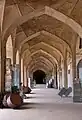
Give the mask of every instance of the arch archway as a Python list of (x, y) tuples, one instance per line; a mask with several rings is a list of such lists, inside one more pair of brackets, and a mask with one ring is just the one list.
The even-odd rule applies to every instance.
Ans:
[(14, 19), (12, 23), (10, 20), (10, 25), (9, 23), (6, 29), (4, 24), (4, 27), (3, 40), (5, 36), (6, 39), (9, 35), (10, 33), (11, 30), (11, 32), (18, 26), (24, 23), (30, 19), (34, 18), (35, 17), (40, 16), (44, 14), (46, 14), (54, 18), (55, 18), (60, 21), (64, 23), (70, 27), (77, 33), (80, 35), (78, 36), (82, 36), (82, 29), (81, 25), (77, 23), (77, 22), (72, 19), (69, 19), (71, 18), (62, 13), (58, 11), (47, 6), (45, 6), (44, 9), (34, 11), (30, 13), (28, 14), (30, 15), (26, 14), (25, 15), (15, 18), (15, 21)]
[(6, 45), (6, 58), (7, 58), (11, 59), (11, 63), (13, 64), (13, 51), (12, 40), (11, 35), (10, 35), (7, 40)]
[(45, 84), (46, 83), (45, 79), (46, 75), (44, 71), (40, 70), (35, 70), (37, 71), (33, 72), (33, 78), (36, 82), (36, 84)]

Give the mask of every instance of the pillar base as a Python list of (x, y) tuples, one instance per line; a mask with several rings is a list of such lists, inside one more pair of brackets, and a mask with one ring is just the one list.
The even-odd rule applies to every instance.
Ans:
[(73, 102), (82, 103), (82, 96), (73, 96)]
[(73, 96), (74, 94), (73, 98), (73, 102), (81, 102), (82, 104), (82, 92), (81, 88), (82, 90), (80, 83), (76, 83), (72, 86), (74, 87), (73, 92)]

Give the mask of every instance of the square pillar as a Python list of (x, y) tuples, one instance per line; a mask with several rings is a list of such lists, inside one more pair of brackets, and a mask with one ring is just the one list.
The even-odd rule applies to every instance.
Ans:
[(4, 93), (5, 91), (5, 80), (6, 66), (6, 46), (1, 40), (0, 42), (0, 93)]
[(28, 86), (27, 83), (27, 77), (26, 66), (24, 66), (24, 86), (28, 87), (26, 86)]

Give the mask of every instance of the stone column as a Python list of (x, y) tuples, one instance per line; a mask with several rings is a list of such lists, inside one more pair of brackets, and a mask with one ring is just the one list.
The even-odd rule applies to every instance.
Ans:
[(16, 64), (19, 64), (19, 50), (17, 50), (16, 53)]
[(52, 75), (52, 79), (54, 79), (54, 68), (53, 66)]
[(30, 71), (29, 76), (30, 80), (29, 78), (31, 88), (35, 87), (33, 85), (33, 72), (32, 74)]
[(72, 87), (72, 91), (71, 95), (73, 96), (73, 85), (72, 72), (72, 63), (70, 61), (70, 63), (69, 67), (70, 65), (69, 70), (70, 70), (68, 76), (68, 83), (69, 81), (68, 86), (68, 87)]
[(62, 70), (60, 69), (59, 73), (60, 79), (59, 77), (60, 81), (60, 90), (62, 87)]
[(57, 74), (58, 86), (59, 89), (62, 88), (62, 78), (61, 69), (60, 67), (57, 71)]
[(71, 82), (70, 71), (70, 64), (68, 64), (68, 87), (71, 87)]
[[(1, 66), (1, 60), (2, 60), (2, 57), (1, 57), (1, 41), (0, 41), (0, 94), (3, 91), (3, 88), (4, 86), (2, 85), (2, 82), (3, 80), (1, 79), (1, 73), (3, 72), (3, 70), (1, 70), (1, 67), (3, 67)], [(3, 87), (2, 86), (3, 86)]]
[(76, 100), (76, 102), (80, 100), (80, 86), (81, 85), (77, 84), (76, 71), (76, 47), (74, 47), (72, 53), (72, 73), (73, 87), (73, 101), (75, 102)]
[(58, 81), (57, 78), (58, 80), (57, 75), (57, 64), (56, 66), (56, 89), (58, 89)]
[(26, 66), (24, 66), (24, 84), (27, 88), (27, 77)]
[(53, 66), (52, 74), (52, 78), (53, 82), (52, 80), (53, 86), (55, 86), (55, 69), (54, 71), (55, 68)]
[(72, 71), (73, 83), (76, 77), (76, 51), (74, 50), (72, 54)]
[(24, 60), (23, 63), (22, 68), (23, 66), (23, 68), (21, 72), (22, 72), (23, 78), (23, 86), (25, 82), (25, 75), (24, 77), (25, 72), (24, 67)]
[(31, 87), (30, 83), (29, 72), (27, 68), (26, 72), (27, 78), (27, 86), (30, 87)]
[(21, 54), (19, 52), (19, 78), (21, 84)]
[(16, 63), (16, 40), (15, 42), (16, 38), (16, 30), (18, 29), (15, 29), (11, 34), (12, 41), (13, 51), (13, 65), (17, 64)]
[(24, 83), (24, 70), (23, 59), (21, 57), (21, 82)]
[(65, 62), (64, 67), (64, 87), (67, 88), (68, 88), (68, 84), (67, 71), (67, 65), (65, 61), (63, 62)]
[(54, 79), (54, 86), (56, 89), (56, 67), (54, 66), (53, 68), (52, 79)]
[(63, 60), (64, 72), (64, 87), (67, 88), (68, 88), (68, 83), (67, 70), (67, 50), (65, 48), (64, 60)]
[(62, 66), (62, 87), (64, 87), (64, 67), (63, 62), (61, 68)]
[(5, 90), (5, 80), (6, 66), (6, 47), (5, 43), (6, 45), (6, 39), (8, 38), (5, 38), (5, 35), (2, 39), (2, 34), (1, 33), (3, 25), (4, 12), (5, 8), (5, 4), (6, 0), (0, 0), (0, 92), (4, 92)]
[(5, 80), (6, 66), (6, 46), (1, 40), (0, 42), (0, 92), (3, 93), (5, 92)]
[(13, 46), (13, 65), (17, 64), (16, 63), (16, 50)]
[(57, 71), (57, 78), (58, 88), (60, 91), (60, 79), (59, 68)]

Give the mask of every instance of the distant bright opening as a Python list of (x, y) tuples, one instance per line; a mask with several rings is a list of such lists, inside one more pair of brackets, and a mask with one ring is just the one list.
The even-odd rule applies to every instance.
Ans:
[(45, 78), (46, 76), (45, 72), (41, 70), (38, 70), (33, 73), (33, 78), (36, 82), (36, 84), (45, 84), (46, 82)]

